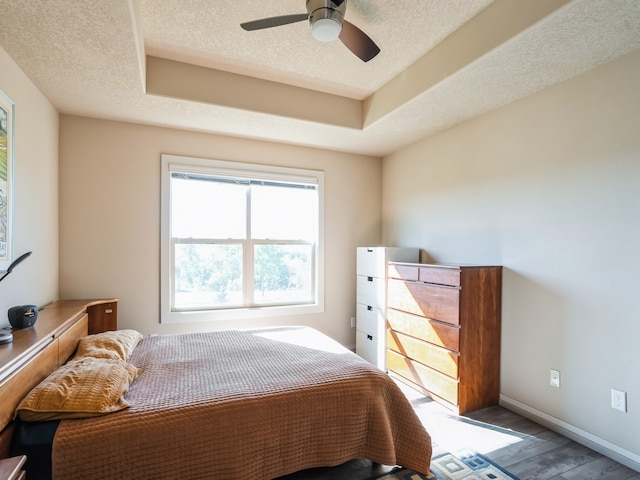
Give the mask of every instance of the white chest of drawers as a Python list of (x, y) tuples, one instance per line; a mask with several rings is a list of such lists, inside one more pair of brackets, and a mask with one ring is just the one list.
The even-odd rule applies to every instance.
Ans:
[(387, 263), (391, 261), (398, 262), (417, 262), (419, 257), (419, 249), (415, 248), (395, 247), (357, 247), (356, 302), (356, 353), (386, 372), (386, 322), (385, 318), (386, 302), (386, 277)]

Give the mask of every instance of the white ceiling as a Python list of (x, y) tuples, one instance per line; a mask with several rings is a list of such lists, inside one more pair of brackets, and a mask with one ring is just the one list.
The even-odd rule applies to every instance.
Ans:
[[(381, 47), (381, 53), (368, 63), (362, 62), (337, 41), (326, 44), (312, 39), (307, 21), (249, 33), (239, 28), (240, 23), (265, 17), (306, 12), (304, 0), (0, 0), (0, 44), (61, 113), (151, 124), (383, 156), (424, 137), (511, 102), (640, 48), (640, 0), (349, 0), (345, 18), (367, 33)], [(254, 111), (221, 102), (187, 100), (188, 95), (159, 96), (147, 92), (145, 55), (206, 67), (207, 71), (221, 71), (350, 98), (363, 104), (363, 122), (356, 129), (331, 122), (296, 118), (278, 111)]]

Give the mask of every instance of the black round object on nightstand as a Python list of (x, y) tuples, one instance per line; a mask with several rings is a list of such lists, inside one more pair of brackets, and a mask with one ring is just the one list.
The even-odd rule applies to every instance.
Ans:
[(11, 307), (8, 311), (8, 316), (9, 322), (15, 330), (27, 328), (33, 326), (36, 322), (38, 314), (38, 308), (34, 305), (24, 305), (18, 306)]

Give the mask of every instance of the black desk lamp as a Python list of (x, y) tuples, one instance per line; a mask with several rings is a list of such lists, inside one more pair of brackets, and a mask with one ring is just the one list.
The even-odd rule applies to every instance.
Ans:
[[(33, 253), (30, 251), (25, 253), (19, 257), (11, 263), (2, 277), (0, 277), (0, 282), (8, 275), (12, 272), (15, 267)], [(13, 336), (12, 332), (8, 329), (0, 330), (0, 345), (2, 344), (11, 343), (13, 340)]]

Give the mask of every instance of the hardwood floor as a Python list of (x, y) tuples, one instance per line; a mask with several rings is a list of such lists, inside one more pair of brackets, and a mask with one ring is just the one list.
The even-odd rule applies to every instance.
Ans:
[[(413, 405), (415, 410), (432, 437), (435, 455), (449, 451), (468, 449), (473, 450), (486, 456), (522, 480), (640, 480), (639, 473), (567, 438), (502, 407), (496, 406), (461, 416), (452, 415), (445, 408), (412, 390), (401, 386)], [(375, 465), (365, 461), (353, 461), (339, 467), (302, 472), (282, 478), (288, 480), (360, 480), (389, 471), (392, 467)]]

